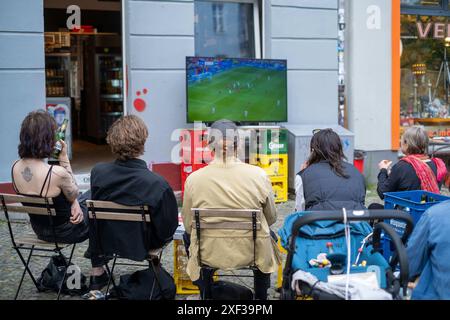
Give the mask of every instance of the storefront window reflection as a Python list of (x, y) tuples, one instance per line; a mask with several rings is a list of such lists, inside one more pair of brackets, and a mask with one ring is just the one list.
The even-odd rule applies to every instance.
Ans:
[(221, 2), (207, 1), (195, 1), (195, 52), (197, 56), (250, 58), (255, 57), (255, 32), (253, 20), (253, 4), (249, 3)]
[(430, 127), (431, 135), (439, 135), (439, 126), (450, 125), (449, 103), (450, 99), (450, 70), (449, 66), (450, 54), (450, 22), (448, 17), (402, 15), (401, 22), (402, 27), (401, 34), (402, 47), (401, 66), (401, 126), (420, 124)]
[(403, 5), (410, 6), (441, 6), (442, 4), (442, 0), (401, 0), (401, 4)]

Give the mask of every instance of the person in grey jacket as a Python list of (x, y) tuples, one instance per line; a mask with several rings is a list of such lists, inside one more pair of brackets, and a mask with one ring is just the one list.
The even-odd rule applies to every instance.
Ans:
[(311, 140), (311, 153), (309, 158), (302, 166), (301, 170), (296, 176), (295, 184), (296, 192), (296, 211), (339, 210), (345, 208), (349, 210), (360, 210), (365, 209), (365, 202), (366, 188), (363, 175), (352, 165), (346, 162), (341, 141), (338, 135), (331, 129), (323, 129), (325, 130), (316, 131)]

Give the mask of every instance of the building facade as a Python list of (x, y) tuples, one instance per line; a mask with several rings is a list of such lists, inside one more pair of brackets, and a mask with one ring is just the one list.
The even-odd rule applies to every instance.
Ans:
[[(338, 60), (337, 56), (338, 0), (261, 0), (217, 1), (169, 0), (165, 1), (145, 0), (124, 0), (121, 4), (115, 3), (122, 11), (124, 68), (126, 76), (126, 113), (140, 115), (149, 126), (149, 137), (144, 158), (153, 170), (167, 174), (177, 170), (171, 162), (171, 153), (178, 140), (177, 129), (193, 127), (186, 120), (185, 56), (218, 54), (222, 53), (260, 58), (288, 59), (288, 124), (313, 124), (336, 125), (338, 120)], [(27, 113), (45, 105), (46, 97), (44, 39), (43, 0), (13, 0), (0, 2), (0, 103), (1, 107), (0, 134), (2, 141), (2, 151), (0, 155), (0, 182), (8, 182), (10, 178), (10, 166), (17, 157), (18, 136), (20, 123)], [(101, 9), (101, 1), (59, 1), (62, 6), (79, 2), (83, 14), (83, 5), (96, 9)], [(228, 39), (215, 39), (211, 34), (215, 31), (230, 38), (235, 34), (239, 35), (238, 43), (221, 47)], [(141, 102), (138, 108), (136, 101), (139, 97)]]

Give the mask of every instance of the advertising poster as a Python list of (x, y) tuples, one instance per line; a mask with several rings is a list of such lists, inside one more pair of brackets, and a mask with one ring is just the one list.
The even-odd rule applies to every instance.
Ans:
[(70, 98), (48, 98), (46, 105), (46, 110), (54, 117), (59, 129), (63, 124), (66, 119), (68, 123), (65, 133), (65, 141), (68, 147), (68, 153), (69, 159), (72, 159), (72, 141), (71, 118), (71, 103)]

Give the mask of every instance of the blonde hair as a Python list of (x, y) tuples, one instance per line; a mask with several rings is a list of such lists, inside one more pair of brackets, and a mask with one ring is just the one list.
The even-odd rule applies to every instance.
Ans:
[(406, 145), (406, 154), (423, 154), (427, 153), (428, 146), (429, 142), (429, 138), (426, 130), (419, 126), (414, 126), (407, 129), (402, 136), (402, 143)]
[(138, 157), (144, 153), (144, 148), (148, 135), (148, 129), (142, 119), (134, 115), (128, 115), (118, 119), (109, 129), (106, 140), (111, 148), (112, 153), (116, 155), (121, 160), (126, 160)]

